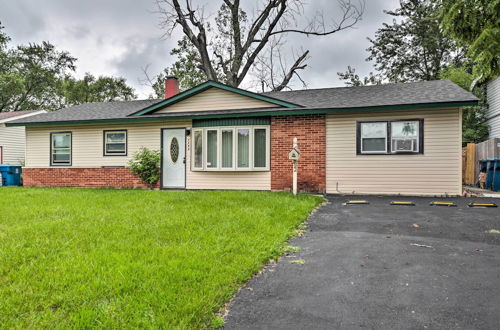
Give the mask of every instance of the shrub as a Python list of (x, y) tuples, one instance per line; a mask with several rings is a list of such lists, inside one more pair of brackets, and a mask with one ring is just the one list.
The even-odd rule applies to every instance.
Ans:
[(128, 169), (129, 167), (134, 175), (140, 178), (142, 182), (150, 186), (151, 190), (158, 181), (160, 177), (160, 159), (161, 155), (160, 151), (156, 150), (151, 150), (147, 148), (143, 147), (138, 152), (134, 153), (132, 159), (128, 163)]

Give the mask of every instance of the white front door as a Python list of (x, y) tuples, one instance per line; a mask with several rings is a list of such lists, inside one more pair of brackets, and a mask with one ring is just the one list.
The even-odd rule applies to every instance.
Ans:
[(162, 143), (163, 147), (162, 162), (162, 188), (185, 188), (185, 174), (186, 169), (185, 158), (185, 128), (176, 128), (174, 129), (162, 129)]

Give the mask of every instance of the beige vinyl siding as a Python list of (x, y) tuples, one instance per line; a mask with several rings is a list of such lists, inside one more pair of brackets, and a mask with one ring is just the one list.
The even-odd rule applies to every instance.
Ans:
[(181, 112), (206, 111), (207, 110), (217, 110), (240, 109), (255, 108), (276, 107), (276, 105), (232, 92), (227, 91), (217, 88), (212, 88), (207, 89), (207, 90), (164, 108), (157, 111), (154, 113)]
[[(343, 114), (332, 114), (327, 116), (327, 141), (326, 145), (327, 165), (326, 177), (327, 193), (360, 194), (392, 194), (415, 195), (461, 195), (461, 113), (459, 109), (436, 109), (390, 112)], [(424, 154), (418, 155), (356, 155), (356, 121), (368, 120), (413, 119), (420, 118), (424, 119)]]
[(3, 150), (3, 164), (14, 165), (21, 165), (25, 158), (25, 127), (6, 127), (5, 124), (0, 124), (0, 145)]
[[(83, 125), (63, 127), (59, 126), (49, 127), (28, 127), (26, 131), (27, 140), (26, 167), (50, 167), (50, 132), (56, 132), (67, 131), (72, 132), (72, 168), (98, 168), (104, 166), (125, 166), (133, 153), (143, 147), (154, 149), (161, 149), (161, 128), (170, 128), (191, 127), (191, 121), (167, 121), (160, 123), (137, 123), (129, 126), (119, 125)], [(189, 136), (186, 142), (187, 147), (186, 154), (186, 189), (227, 189), (250, 190), (270, 190), (271, 182), (269, 171), (263, 172), (191, 172), (190, 167)], [(127, 129), (128, 156), (103, 156), (103, 130)]]
[[(191, 127), (191, 121), (169, 121), (154, 123), (137, 123), (128, 126), (122, 125), (89, 125), (67, 126), (41, 127), (27, 127), (27, 138), (26, 167), (49, 167), (50, 163), (50, 132), (56, 132), (67, 131), (72, 132), (72, 167), (76, 167), (93, 168), (105, 166), (125, 166), (133, 153), (137, 151), (142, 147), (146, 147), (152, 149), (161, 149), (161, 129), (171, 127)], [(103, 130), (119, 130), (121, 129), (127, 129), (127, 156), (103, 156)]]

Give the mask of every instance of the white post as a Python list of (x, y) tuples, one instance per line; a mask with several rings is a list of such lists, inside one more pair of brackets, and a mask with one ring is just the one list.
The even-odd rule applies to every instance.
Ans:
[[(297, 195), (297, 183), (298, 165), (298, 160), (293, 160), (293, 194), (296, 195)], [(293, 148), (296, 149), (298, 148), (297, 138), (295, 137), (294, 136), (293, 143)]]

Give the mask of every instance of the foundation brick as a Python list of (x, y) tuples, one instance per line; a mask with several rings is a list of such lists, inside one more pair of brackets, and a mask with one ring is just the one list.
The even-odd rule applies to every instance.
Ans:
[[(150, 187), (142, 183), (138, 177), (133, 176), (130, 170), (126, 168), (23, 168), (23, 185), (30, 187), (74, 187), (109, 188), (139, 188), (146, 189)], [(158, 182), (154, 188), (160, 188)]]

